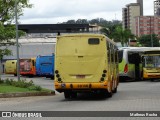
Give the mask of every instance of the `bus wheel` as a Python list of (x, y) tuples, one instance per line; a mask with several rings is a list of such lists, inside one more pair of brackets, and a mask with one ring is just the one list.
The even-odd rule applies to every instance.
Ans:
[(117, 93), (117, 88), (118, 87), (114, 88), (113, 93)]
[(107, 96), (110, 97), (112, 97), (112, 92), (108, 92)]
[(71, 98), (70, 97), (70, 92), (66, 91), (68, 92), (64, 92), (64, 97), (67, 99)]
[(107, 90), (103, 91), (102, 92), (103, 96), (106, 97), (112, 97), (112, 92), (108, 92)]
[(77, 98), (77, 92), (72, 92), (71, 94), (71, 98)]

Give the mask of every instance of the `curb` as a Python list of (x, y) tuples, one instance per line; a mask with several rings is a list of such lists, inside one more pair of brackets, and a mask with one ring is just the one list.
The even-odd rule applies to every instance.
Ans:
[(55, 95), (55, 91), (50, 91), (52, 92), (29, 92), (21, 93), (23, 92), (15, 93), (0, 93), (0, 98), (5, 98), (18, 97), (23, 97), (36, 96), (50, 96)]

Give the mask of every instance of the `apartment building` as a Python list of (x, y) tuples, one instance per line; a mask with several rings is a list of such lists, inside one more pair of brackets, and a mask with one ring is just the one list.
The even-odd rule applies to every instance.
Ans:
[(154, 3), (154, 16), (160, 16), (160, 0), (155, 0)]
[(142, 35), (152, 34), (156, 34), (159, 35), (160, 38), (160, 16), (138, 16), (136, 17), (135, 18), (135, 25), (136, 23), (135, 28), (135, 35), (139, 37)]
[(137, 0), (137, 3), (133, 3), (127, 4), (125, 8), (122, 8), (122, 25), (124, 29), (130, 29), (133, 34), (134, 34), (135, 30), (135, 19), (133, 19), (137, 16), (143, 16), (143, 0)]

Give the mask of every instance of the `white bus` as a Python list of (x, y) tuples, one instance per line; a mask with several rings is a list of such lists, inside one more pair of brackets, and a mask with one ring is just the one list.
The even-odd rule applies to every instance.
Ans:
[(123, 47), (119, 49), (119, 76), (121, 81), (126, 80), (141, 80), (142, 78), (142, 60), (141, 56), (145, 51), (152, 50), (159, 50), (160, 48), (158, 47)]

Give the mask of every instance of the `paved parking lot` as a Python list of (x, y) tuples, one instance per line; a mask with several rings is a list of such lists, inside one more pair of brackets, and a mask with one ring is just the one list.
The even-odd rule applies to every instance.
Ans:
[[(120, 83), (118, 88), (118, 92), (111, 97), (113, 98), (105, 98), (107, 99), (102, 98), (97, 95), (93, 94), (80, 94), (79, 93), (78, 98), (70, 100), (65, 100), (63, 94), (64, 93), (59, 93), (54, 96), (42, 96), (34, 97), (12, 98), (1, 98), (0, 101), (0, 106), (1, 110), (10, 111), (8, 110), (19, 111), (160, 111), (160, 81), (150, 82), (152, 81), (141, 81), (139, 82), (126, 82)], [(53, 80), (51, 80), (47, 78), (41, 78), (37, 77), (35, 78), (25, 78), (28, 80), (32, 79), (35, 83), (36, 84), (46, 88), (54, 90), (53, 84)], [(16, 79), (15, 77), (11, 76), (2, 75), (2, 79), (7, 77), (11, 78)], [(152, 119), (150, 118), (145, 118), (145, 120), (148, 119)], [(153, 119), (157, 119), (158, 120), (157, 118), (153, 118)], [(134, 118), (130, 118), (131, 120)]]

